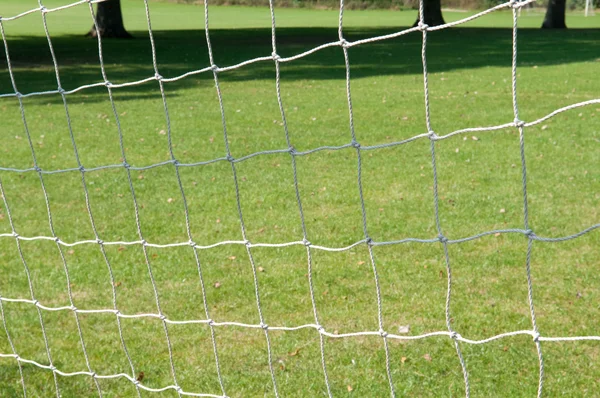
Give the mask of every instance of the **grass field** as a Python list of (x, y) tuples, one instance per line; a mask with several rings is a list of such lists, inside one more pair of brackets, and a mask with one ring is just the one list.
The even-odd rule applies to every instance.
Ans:
[[(433, 130), (441, 136), (462, 128), (503, 124), (513, 121), (511, 93), (511, 13), (497, 12), (457, 28), (429, 33), (427, 53)], [(530, 227), (538, 236), (557, 237), (573, 234), (600, 222), (600, 105), (573, 109), (525, 130)], [(456, 239), (495, 229), (524, 228), (519, 132), (512, 128), (493, 132), (457, 135), (436, 143), (441, 226), (446, 237)], [(527, 237), (505, 232), (449, 246), (452, 277), (451, 326), (465, 338), (481, 339), (505, 332), (531, 329), (525, 266)], [(52, 240), (21, 241), (36, 300), (48, 307), (70, 306), (68, 286), (78, 309), (111, 309), (113, 287), (122, 314), (157, 313), (155, 298), (141, 244), (104, 246), (114, 275), (112, 280), (98, 244), (62, 247), (71, 280), (66, 279), (61, 254)], [(563, 106), (599, 97), (600, 36), (599, 17), (567, 16), (568, 31), (538, 30), (543, 14), (523, 11), (519, 22), (518, 95), (521, 120), (533, 121)], [(349, 49), (356, 136), (363, 146), (399, 141), (425, 132), (420, 32)], [(375, 242), (436, 237), (429, 139), (422, 139), (390, 148), (362, 152), (362, 179), (369, 235)], [(538, 327), (543, 336), (600, 335), (600, 230), (563, 243), (533, 242), (531, 265)], [(281, 89), (291, 141), (298, 151), (350, 143), (343, 50), (333, 46), (281, 66)], [(396, 334), (409, 325), (409, 335), (446, 330), (444, 308), (448, 280), (441, 243), (406, 243), (373, 248), (381, 286), (384, 329)], [(298, 180), (309, 241), (316, 245), (341, 248), (364, 238), (358, 189), (356, 150), (349, 148), (297, 157)], [(311, 249), (315, 297), (321, 324), (330, 332), (378, 331), (375, 285), (366, 244), (340, 253)], [(287, 147), (276, 96), (275, 65), (266, 61), (219, 74), (231, 153), (235, 157)], [(256, 156), (236, 164), (241, 205), (250, 242), (277, 243), (303, 240), (289, 153)], [(16, 231), (23, 237), (52, 236), (38, 173), (6, 171), (33, 167), (32, 156), (16, 98), (0, 98), (0, 177)], [(165, 84), (174, 156), (183, 164), (224, 157), (226, 152), (217, 97), (211, 72)], [(523, 334), (480, 345), (461, 343), (473, 396), (535, 397), (539, 373), (535, 344)], [(273, 327), (314, 323), (304, 246), (253, 249), (265, 322)], [(242, 239), (230, 163), (224, 161), (180, 169), (194, 242), (203, 245)], [(452, 340), (444, 336), (412, 341), (389, 340), (392, 379), (398, 396), (463, 396), (465, 386)], [(225, 245), (199, 251), (210, 317), (215, 320), (259, 324), (250, 260), (243, 245)], [(169, 160), (167, 124), (157, 81), (113, 90), (128, 164), (141, 167)], [(166, 78), (209, 66), (201, 7), (150, 2), (159, 72)], [(374, 337), (325, 338), (325, 355), (333, 396), (389, 396), (382, 338)], [(273, 396), (264, 334), (261, 330), (221, 325), (214, 330), (226, 392), (230, 397)], [(132, 173), (143, 237), (150, 243), (187, 242), (184, 207), (173, 164)], [(105, 87), (86, 89), (67, 96), (71, 125), (81, 162), (86, 168), (123, 163), (118, 130)], [(184, 247), (147, 249), (163, 313), (171, 320), (206, 319), (194, 250)], [(102, 81), (96, 41), (82, 36), (92, 26), (87, 4), (47, 15), (64, 90)], [(210, 24), (215, 63), (222, 67), (272, 53), (269, 9), (213, 7)], [(274, 367), (280, 396), (326, 396), (317, 331), (306, 329), (290, 332), (270, 331)], [(597, 342), (543, 342), (546, 396), (595, 396), (600, 389), (600, 347)], [(122, 167), (84, 173), (98, 236), (105, 241), (139, 241), (127, 173)], [(16, 84), (21, 94), (56, 89), (57, 83), (39, 13), (4, 24)], [(25, 113), (38, 165), (46, 171), (77, 167), (62, 99), (58, 94), (23, 98)], [(220, 394), (208, 325), (168, 325), (178, 383), (185, 392)], [(153, 77), (152, 57), (142, 2), (123, 1), (125, 21), (135, 40), (102, 42), (107, 75), (113, 84)], [(163, 326), (157, 318), (121, 319), (124, 341), (143, 384), (157, 389), (173, 384)], [(94, 239), (79, 171), (43, 175), (56, 235), (64, 242)], [(337, 11), (284, 9), (276, 10), (278, 53), (284, 58), (337, 39)], [(79, 314), (91, 368), (99, 374), (131, 373), (113, 314)], [(87, 371), (73, 311), (41, 311), (54, 365), (63, 372)], [(48, 365), (37, 309), (30, 304), (3, 302), (4, 319), (19, 356)], [(416, 12), (358, 11), (346, 13), (344, 36), (350, 41), (398, 31), (414, 23)], [(0, 237), (0, 297), (31, 299), (28, 279), (13, 237)], [(56, 396), (52, 372), (25, 363), (23, 370), (28, 397)], [(0, 357), (0, 397), (23, 396), (16, 360)], [(90, 376), (57, 377), (64, 398), (98, 395)], [(134, 386), (124, 378), (98, 381), (106, 398), (137, 396)], [(8, 17), (38, 6), (36, 1), (4, 0), (0, 6), (0, 15)], [(13, 92), (3, 51), (0, 66), (0, 94)], [(12, 232), (5, 204), (0, 207), (0, 235)], [(0, 354), (13, 354), (4, 330), (0, 330)], [(445, 12), (447, 22), (464, 18), (470, 13)], [(140, 395), (175, 397), (173, 391)], [(48, 9), (68, 1), (44, 1)]]

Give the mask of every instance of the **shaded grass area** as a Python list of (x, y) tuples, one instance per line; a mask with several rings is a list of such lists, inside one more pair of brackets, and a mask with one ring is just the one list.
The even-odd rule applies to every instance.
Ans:
[[(525, 131), (531, 228), (540, 236), (566, 236), (599, 222), (600, 180), (598, 106), (569, 111)], [(451, 240), (494, 229), (523, 228), (519, 137), (515, 128), (475, 135), (458, 135), (436, 144), (441, 226)], [(461, 128), (512, 122), (510, 29), (473, 27), (429, 33), (427, 50), (433, 128), (439, 136)], [(82, 309), (113, 308), (113, 287), (123, 314), (157, 313), (156, 300), (141, 245), (105, 247), (113, 278), (97, 244), (63, 248), (70, 278), (68, 282), (57, 246), (48, 240), (21, 243), (36, 299), (49, 307), (69, 306), (68, 285), (75, 305)], [(531, 329), (525, 269), (526, 237), (501, 233), (449, 247), (453, 274), (452, 327), (465, 338), (480, 339), (508, 331)], [(420, 33), (349, 49), (356, 135), (362, 146), (397, 141), (425, 132)], [(362, 175), (369, 235), (376, 241), (436, 237), (429, 141), (420, 140), (396, 147), (363, 152)], [(568, 104), (596, 98), (600, 88), (596, 71), (600, 33), (596, 30), (548, 31), (520, 29), (518, 76), (520, 118), (528, 122)], [(598, 335), (598, 230), (564, 243), (533, 243), (532, 269), (538, 325), (544, 336)], [(291, 141), (298, 151), (350, 143), (343, 54), (337, 46), (281, 66), (281, 88)], [(393, 334), (408, 327), (411, 335), (447, 329), (444, 316), (447, 278), (442, 245), (409, 243), (373, 249), (381, 285), (383, 328)], [(298, 179), (308, 238), (314, 244), (341, 248), (364, 238), (354, 148), (297, 156)], [(316, 304), (320, 322), (329, 332), (378, 331), (375, 284), (366, 246), (361, 245), (344, 252), (311, 251)], [(231, 152), (236, 158), (263, 150), (287, 148), (276, 97), (274, 63), (263, 62), (220, 74)], [(282, 154), (256, 156), (237, 164), (241, 204), (249, 241), (282, 242), (302, 240), (290, 156)], [(220, 158), (226, 154), (217, 96), (210, 73), (166, 84), (174, 155), (182, 164)], [(253, 248), (265, 323), (276, 327), (314, 323), (305, 248)], [(194, 242), (203, 245), (242, 239), (230, 164), (218, 162), (203, 166), (180, 168)], [(389, 341), (392, 379), (399, 396), (464, 396), (462, 372), (451, 339), (436, 337), (412, 342)], [(533, 396), (537, 389), (537, 354), (530, 336), (516, 336), (477, 346), (462, 344), (474, 396)], [(259, 324), (251, 266), (244, 246), (226, 245), (198, 252), (211, 319)], [(167, 126), (157, 82), (114, 90), (114, 97), (128, 163), (138, 166), (169, 160)], [(383, 396), (389, 392), (381, 337), (325, 338), (325, 359), (334, 395)], [(132, 173), (142, 231), (148, 243), (188, 242), (183, 205), (172, 164)], [(218, 326), (214, 334), (228, 396), (274, 395), (262, 330)], [(87, 167), (122, 163), (116, 122), (105, 88), (94, 88), (67, 96), (72, 128), (82, 164)], [(164, 249), (149, 248), (148, 255), (164, 315), (173, 320), (206, 319), (194, 251), (188, 246)], [(310, 329), (291, 332), (271, 332), (272, 360), (281, 396), (325, 396), (318, 333)], [(85, 173), (90, 203), (99, 236), (105, 241), (139, 240), (126, 171), (119, 167)], [(77, 167), (61, 97), (53, 95), (23, 98), (25, 114), (39, 166), (46, 171)], [(598, 344), (588, 342), (543, 343), (546, 371), (545, 394), (589, 395), (598, 389)], [(220, 394), (209, 326), (194, 324), (168, 326), (178, 384), (186, 391)], [(122, 333), (137, 376), (144, 371), (144, 384), (157, 389), (173, 383), (164, 331), (159, 318), (121, 319)], [(159, 72), (167, 78), (209, 65), (204, 32), (173, 26), (181, 6), (154, 4), (152, 10), (168, 6), (170, 25), (155, 31)], [(65, 243), (93, 238), (79, 172), (44, 175), (56, 233)], [(57, 88), (45, 37), (4, 24), (19, 92), (26, 93)], [(51, 236), (42, 189), (36, 173), (0, 172), (16, 231), (23, 236)], [(113, 314), (79, 315), (91, 367), (98, 374), (132, 373)], [(52, 35), (63, 86), (67, 90), (101, 80), (96, 42), (76, 35)], [(136, 40), (103, 42), (107, 75), (114, 84), (153, 76), (149, 39), (141, 26), (133, 30)], [(271, 53), (270, 30), (262, 25), (249, 28), (210, 30), (217, 64), (222, 67)], [(87, 370), (73, 313), (41, 311), (55, 367), (67, 372)], [(32, 158), (16, 98), (0, 99), (0, 167), (32, 168)], [(37, 311), (29, 304), (3, 303), (7, 328), (21, 357), (48, 364)], [(30, 298), (28, 279), (13, 238), (0, 238), (0, 295), (11, 298)], [(330, 28), (283, 27), (277, 30), (278, 53), (284, 58), (337, 39), (334, 12)], [(54, 382), (50, 371), (23, 365), (28, 396), (52, 396)], [(4, 358), (0, 360), (0, 396), (22, 395), (17, 362)], [(64, 397), (97, 395), (89, 376), (57, 378)], [(399, 30), (373, 18), (381, 27), (351, 26), (344, 32), (349, 41)], [(99, 381), (106, 397), (136, 396), (135, 388), (125, 379)], [(245, 26), (244, 14), (217, 8), (230, 28)], [(3, 57), (0, 81), (1, 93), (13, 91)], [(281, 10), (306, 22), (321, 11)], [(12, 232), (4, 205), (0, 209), (0, 233)], [(1, 331), (0, 353), (12, 353), (5, 331)], [(501, 13), (478, 20), (490, 26), (508, 15)], [(142, 396), (177, 396), (173, 391)]]

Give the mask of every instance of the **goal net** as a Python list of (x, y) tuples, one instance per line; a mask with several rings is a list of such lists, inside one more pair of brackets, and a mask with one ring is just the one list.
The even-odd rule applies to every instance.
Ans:
[[(205, 0), (203, 25), (208, 53), (208, 65), (200, 69), (190, 69), (169, 77), (162, 75), (148, 0), (138, 3), (145, 13), (152, 54), (153, 74), (138, 80), (112, 83), (100, 34), (97, 38), (97, 53), (102, 79), (67, 89), (69, 77), (62, 73), (47, 19), (75, 7), (89, 7), (89, 23), (95, 23), (95, 4), (102, 0), (84, 0), (48, 9), (41, 0), (38, 7), (14, 16), (2, 15), (0, 25), (10, 85), (1, 87), (0, 99), (17, 103), (20, 114), (21, 132), (8, 131), (6, 136), (16, 136), (25, 149), (18, 156), (27, 157), (31, 167), (21, 168), (0, 162), (1, 218), (10, 230), (1, 233), (0, 272), (0, 310), (3, 326), (0, 365), (13, 391), (30, 397), (33, 375), (44, 374), (47, 395), (70, 396), (70, 379), (88, 380), (87, 395), (120, 394), (125, 382), (133, 395), (146, 396), (146, 392), (168, 392), (180, 396), (228, 397), (236, 376), (225, 376), (222, 351), (230, 351), (229, 359), (243, 361), (247, 346), (259, 340), (246, 340), (245, 335), (259, 333), (265, 350), (260, 369), (248, 365), (241, 373), (269, 372), (269, 386), (258, 380), (239, 390), (250, 396), (268, 391), (276, 396), (285, 395), (281, 388), (286, 362), (279, 356), (305, 358), (302, 344), (278, 349), (273, 342), (278, 336), (305, 333), (316, 345), (311, 365), (320, 377), (297, 389), (311, 388), (333, 397), (343, 383), (343, 393), (353, 391), (352, 381), (333, 383), (330, 372), (340, 372), (340, 364), (327, 355), (335, 341), (354, 341), (380, 353), (382, 361), (371, 364), (377, 376), (372, 383), (383, 383), (390, 396), (401, 395), (403, 380), (395, 370), (406, 358), (394, 351), (394, 344), (415, 341), (450, 341), (466, 397), (471, 394), (469, 356), (464, 353), (472, 346), (490, 345), (525, 336), (537, 354), (537, 396), (543, 395), (545, 376), (543, 346), (564, 342), (600, 340), (597, 327), (585, 335), (546, 336), (536, 323), (535, 286), (531, 271), (532, 249), (539, 242), (560, 242), (578, 239), (600, 227), (597, 223), (569, 236), (541, 237), (529, 224), (526, 131), (564, 112), (600, 103), (597, 98), (562, 107), (534, 121), (520, 118), (517, 58), (518, 10), (534, 1), (508, 1), (471, 16), (439, 26), (427, 26), (422, 17), (415, 27), (351, 41), (344, 36), (344, 1), (340, 1), (337, 39), (289, 56), (281, 56), (277, 47), (279, 30), (272, 1), (270, 5), (272, 52), (231, 65), (223, 65), (214, 53), (209, 26), (209, 3)], [(431, 120), (427, 48), (429, 33), (464, 24), (499, 10), (511, 10), (513, 19), (511, 67), (512, 118), (498, 125), (466, 128), (440, 135)], [(455, 136), (465, 137), (509, 129), (519, 136), (522, 227), (490, 230), (463, 237), (446, 235), (440, 209), (441, 195), (438, 191), (437, 143)], [(409, 138), (364, 145), (355, 123), (351, 49), (399, 40), (406, 35), (421, 35), (422, 83), (426, 130)], [(526, 242), (519, 274), (526, 289), (529, 325), (482, 338), (465, 335), (452, 319), (453, 267), (451, 247), (493, 236), (515, 236)], [(429, 143), (429, 156), (425, 160), (432, 173), (431, 197), (433, 236), (380, 240), (371, 238), (365, 197), (364, 162), (370, 155), (418, 141)], [(346, 116), (347, 143), (340, 145), (317, 144), (308, 149), (298, 150), (289, 123), (282, 67), (328, 49), (338, 49), (344, 56)], [(378, 259), (380, 249), (400, 250), (410, 244), (441, 247), (443, 269), (439, 273), (444, 282), (443, 318), (446, 327), (440, 330), (410, 330), (408, 326), (391, 329), (384, 320), (385, 282)], [(318, 241), (322, 234), (309, 229), (304, 206), (306, 192), (302, 190), (302, 168), (310, 155), (345, 152), (353, 153), (353, 162), (354, 198), (343, 198), (357, 203), (362, 239), (335, 246)], [(280, 112), (274, 123), (285, 137), (286, 147), (237, 154), (231, 147), (226, 94), (219, 83), (223, 73), (243, 73), (246, 68), (269, 63), (276, 69), (272, 93)], [(251, 233), (242, 192), (245, 178), (240, 169), (247, 160), (274, 156), (287, 157), (292, 166), (288, 177), (294, 205), (286, 216), (296, 224), (297, 239), (262, 241)], [(179, 159), (172, 119), (181, 110), (169, 105), (177, 100), (168, 87), (198, 76), (212, 76), (221, 122), (224, 151), (220, 156), (188, 162)], [(351, 252), (362, 247), (366, 252), (363, 263), (371, 275), (344, 293), (343, 300), (369, 288), (377, 325), (367, 328), (357, 321), (355, 329), (346, 329), (323, 318), (320, 299), (329, 293), (323, 286), (336, 286), (337, 278), (316, 289), (314, 258), (326, 254), (347, 263)], [(166, 158), (138, 165), (130, 159), (124, 113), (118, 99), (119, 91), (150, 83), (158, 85), (164, 128), (154, 126), (167, 140)], [(28, 16), (39, 15), (52, 59), (56, 89), (21, 93), (19, 77), (11, 60), (11, 37), (5, 33), (8, 26)], [(264, 293), (262, 276), (270, 273), (261, 261), (262, 250), (268, 249), (285, 259), (285, 250), (301, 250), (309, 321), (292, 324), (267, 316), (264, 308), (275, 304), (290, 312), (286, 297)], [(60, 99), (51, 105), (63, 108), (70, 142), (60, 150), (69, 151), (77, 163), (71, 167), (47, 168), (36, 156), (41, 147), (30, 125), (44, 126), (44, 116), (28, 111), (28, 104), (47, 98)], [(253, 295), (250, 315), (239, 320), (211, 303), (212, 291), (226, 288), (224, 280), (205, 277), (210, 271), (202, 258), (212, 251), (235, 249), (224, 261), (240, 263), (224, 272), (227, 277), (242, 279)], [(197, 196), (234, 203), (239, 239), (223, 239), (216, 231), (211, 242), (199, 240), (193, 223), (198, 220), (189, 205)], [(61, 217), (52, 209), (61, 198), (48, 194), (48, 183), (74, 175), (93, 237), (73, 232), (67, 239), (54, 225)], [(178, 204), (178, 210), (157, 210), (167, 221), (157, 226), (145, 221), (148, 211), (140, 201), (144, 174), (168, 168), (170, 175), (164, 181), (177, 189), (165, 202)], [(134, 214), (132, 226), (114, 218), (115, 228), (135, 228), (136, 239), (107, 239), (97, 221), (110, 209), (97, 207), (94, 197), (100, 188), (127, 201)], [(78, 119), (86, 117), (107, 125), (102, 136), (95, 138), (96, 145), (118, 144), (121, 162), (112, 164), (83, 164)], [(183, 318), (173, 318), (166, 309), (177, 297), (178, 284), (165, 294), (162, 286), (164, 274), (178, 273), (180, 260), (194, 265), (194, 312)], [(21, 193), (8, 189), (7, 179), (35, 177), (31, 183), (43, 197), (45, 218), (40, 218), (50, 232), (42, 235), (23, 234), (16, 219), (40, 216), (28, 211)], [(49, 317), (65, 313), (75, 326), (81, 368), (74, 369), (69, 360), (55, 360), (67, 346), (50, 337)], [(105, 294), (110, 300), (109, 306), (89, 307), (83, 293), (76, 291), (83, 275), (100, 275), (73, 259), (80, 249), (100, 256), (105, 280), (87, 280), (90, 294)], [(135, 283), (123, 294), (122, 276), (150, 287), (154, 310), (125, 310), (118, 299), (124, 295), (137, 296)], [(217, 189), (188, 181), (188, 172), (216, 165), (226, 165), (230, 180)], [(103, 91), (109, 115), (83, 116), (74, 111), (73, 96)], [(169, 218), (183, 217), (187, 239), (155, 242), (147, 231), (157, 228), (168, 236)], [(94, 317), (117, 328), (110, 338), (114, 351), (91, 355), (93, 347), (109, 343), (85, 323)], [(168, 373), (169, 383), (157, 385), (136, 349), (146, 344), (146, 355), (163, 356), (159, 372)], [(205, 345), (201, 355), (194, 343), (174, 342), (175, 328), (188, 328)], [(121, 186), (92, 184), (96, 174), (122, 172)], [(187, 388), (191, 377), (209, 374), (214, 384), (204, 390)], [(27, 355), (22, 343), (34, 335), (41, 339), (43, 354)], [(59, 279), (67, 284), (60, 294), (65, 306), (42, 291)], [(130, 268), (114, 269), (117, 254), (139, 248), (138, 256), (127, 260)], [(43, 263), (52, 252), (60, 264), (47, 272), (32, 268), (31, 263)], [(219, 336), (234, 330), (239, 346), (223, 348)], [(117, 361), (126, 365), (117, 372), (100, 371), (104, 362)], [(143, 334), (142, 321), (160, 325), (148, 339)], [(28, 335), (22, 324), (31, 318), (41, 333)], [(6, 288), (24, 283), (26, 295), (6, 294)], [(201, 114), (194, 114), (192, 123), (196, 126), (204, 124)], [(14, 151), (11, 143), (3, 138), (3, 152)], [(161, 265), (164, 257), (172, 261), (167, 270)], [(46, 249), (32, 249), (34, 244), (45, 245)], [(53, 322), (54, 334), (62, 327)], [(319, 69), (310, 71), (318, 80)], [(186, 255), (172, 257), (175, 250)], [(270, 283), (293, 283), (282, 279)], [(250, 203), (260, 207), (260, 198)], [(340, 280), (347, 277), (340, 268)], [(14, 268), (9, 257), (19, 263)]]

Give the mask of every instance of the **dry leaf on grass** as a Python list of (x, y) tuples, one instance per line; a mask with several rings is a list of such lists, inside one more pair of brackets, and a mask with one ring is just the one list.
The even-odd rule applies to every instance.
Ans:
[(431, 361), (432, 359), (431, 355), (427, 353), (427, 354), (424, 355), (423, 358), (428, 361)]

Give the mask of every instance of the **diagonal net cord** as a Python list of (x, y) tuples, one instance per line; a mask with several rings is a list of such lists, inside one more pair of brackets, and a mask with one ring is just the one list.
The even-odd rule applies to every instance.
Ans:
[(223, 378), (222, 377), (214, 328), (210, 317), (209, 308), (207, 301), (206, 290), (199, 255), (191, 231), (190, 217), (184, 187), (180, 176), (179, 163), (175, 157), (172, 144), (172, 133), (170, 119), (164, 87), (161, 77), (159, 73), (153, 32), (152, 31), (150, 13), (148, 1), (144, 0), (150, 41), (154, 71), (158, 81), (161, 94), (167, 127), (168, 147), (170, 157), (174, 164), (176, 177), (182, 200), (185, 217), (186, 230), (189, 240), (189, 244), (193, 252), (201, 286), (204, 311), (210, 330), (218, 380), (221, 389), (222, 395), (226, 396)]
[(307, 253), (307, 269), (309, 289), (315, 324), (319, 333), (319, 339), (321, 362), (327, 394), (330, 398), (332, 397), (331, 387), (327, 370), (325, 355), (325, 347), (323, 331), (326, 330), (320, 325), (314, 289), (312, 266), (313, 264), (311, 249), (311, 244), (308, 238), (306, 225), (298, 181), (296, 158), (296, 152), (291, 143), (286, 117), (281, 94), (280, 77), (280, 58), (277, 53), (276, 42), (276, 26), (273, 0), (269, 0), (271, 19), (272, 56), (275, 63), (276, 73), (276, 90), (278, 105), (280, 110), (286, 141), (291, 158), (295, 193), (303, 235), (303, 243), (305, 244)]
[(430, 143), (431, 159), (433, 178), (433, 192), (435, 221), (439, 239), (443, 246), (447, 277), (447, 292), (445, 306), (445, 317), (447, 328), (454, 343), (455, 348), (462, 370), (465, 386), (465, 394), (467, 398), (470, 398), (470, 391), (469, 376), (464, 358), (462, 354), (458, 340), (459, 334), (454, 331), (451, 324), (450, 308), (452, 287), (452, 278), (450, 261), (448, 249), (448, 240), (443, 234), (440, 221), (439, 212), (438, 185), (435, 148), (435, 133), (432, 128), (429, 101), (429, 97), (428, 76), (426, 52), (427, 48), (427, 34), (429, 27), (424, 22), (424, 0), (420, 0), (419, 5), (419, 21), (418, 26), (422, 31), (422, 49), (421, 53), (422, 57), (423, 72), (425, 116), (426, 126), (430, 136)]
[(544, 379), (544, 363), (539, 331), (537, 325), (533, 297), (533, 286), (531, 274), (531, 254), (533, 242), (533, 232), (529, 228), (528, 202), (527, 193), (527, 177), (524, 140), (524, 123), (519, 120), (519, 113), (517, 97), (517, 38), (518, 6), (518, 0), (513, 0), (514, 4), (512, 12), (513, 19), (512, 40), (512, 97), (514, 117), (514, 122), (519, 132), (520, 154), (521, 158), (522, 172), (523, 207), (524, 219), (524, 227), (527, 232), (528, 240), (526, 259), (526, 271), (528, 294), (528, 299), (533, 331), (533, 339), (535, 343), (539, 364), (539, 377), (537, 397), (542, 398)]
[(276, 379), (273, 366), (272, 351), (268, 325), (265, 323), (261, 305), (258, 280), (257, 272), (255, 262), (252, 253), (250, 243), (247, 238), (241, 204), (236, 168), (229, 146), (223, 101), (218, 78), (218, 67), (214, 62), (212, 47), (210, 39), (209, 26), (209, 21), (208, 0), (204, 0), (205, 32), (210, 64), (212, 65), (214, 81), (219, 104), (223, 130), (223, 136), (228, 160), (230, 161), (235, 191), (238, 214), (241, 230), (242, 237), (245, 243), (246, 249), (252, 270), (256, 302), (260, 325), (264, 332), (267, 346), (268, 362), (275, 396), (279, 397)]
[(379, 333), (383, 340), (386, 361), (385, 359), (386, 370), (391, 396), (395, 398), (395, 389), (391, 373), (390, 356), (387, 338), (388, 334), (384, 329), (384, 325), (382, 311), (382, 303), (380, 283), (373, 251), (372, 239), (369, 237), (367, 225), (367, 218), (362, 183), (362, 170), (361, 145), (356, 141), (351, 93), (351, 89), (350, 66), (348, 52), (347, 43), (343, 36), (343, 21), (344, 1), (340, 0), (340, 6), (338, 30), (338, 37), (344, 54), (346, 78), (346, 90), (349, 118), (349, 125), (352, 141), (352, 146), (356, 149), (357, 157), (357, 180), (358, 190), (361, 208), (362, 219), (364, 238), (367, 245), (375, 283), (376, 290), (377, 310)]

